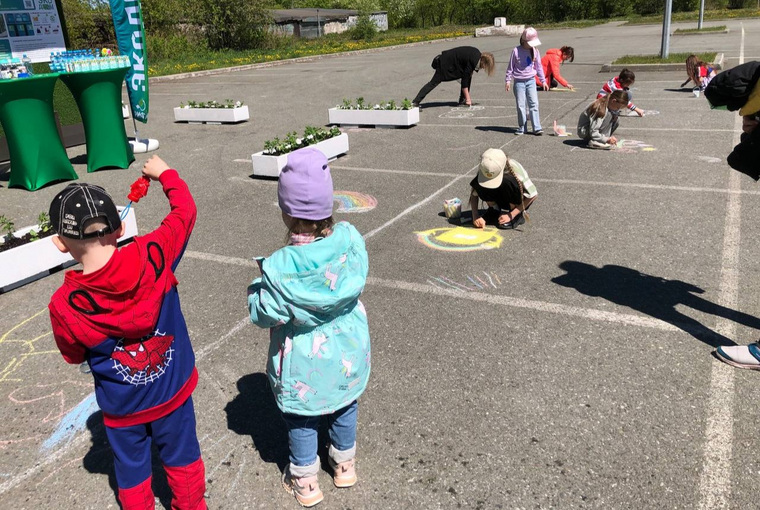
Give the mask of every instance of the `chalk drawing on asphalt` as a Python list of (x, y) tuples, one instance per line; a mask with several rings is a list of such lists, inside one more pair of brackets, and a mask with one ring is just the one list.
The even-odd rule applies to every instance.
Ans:
[(419, 241), (424, 245), (430, 248), (441, 251), (458, 252), (464, 252), (495, 249), (500, 247), (503, 241), (501, 235), (497, 229), (492, 227), (488, 227), (481, 229), (458, 227), (445, 227), (443, 228), (436, 228), (419, 232), (415, 232)]
[(337, 204), (336, 212), (343, 213), (363, 213), (373, 210), (377, 205), (377, 200), (373, 197), (369, 195), (352, 191), (334, 191), (334, 200)]
[(491, 288), (495, 289), (502, 285), (501, 281), (498, 275), (494, 273), (490, 273), (484, 271), (471, 275), (464, 275), (464, 278), (460, 280), (455, 280), (442, 275), (440, 276), (429, 276), (427, 283), (441, 289), (452, 290), (459, 292), (467, 292), (478, 291)]

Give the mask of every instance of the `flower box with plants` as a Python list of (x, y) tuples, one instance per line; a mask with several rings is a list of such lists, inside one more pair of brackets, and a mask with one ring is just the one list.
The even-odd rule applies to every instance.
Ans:
[(404, 99), (399, 105), (394, 101), (382, 102), (374, 104), (366, 103), (361, 96), (354, 104), (349, 99), (344, 99), (342, 104), (328, 110), (328, 123), (343, 125), (370, 125), (382, 127), (409, 127), (417, 124), (420, 120), (419, 108), (413, 106), (409, 99)]
[(278, 177), (282, 169), (287, 162), (287, 153), (308, 146), (312, 146), (324, 153), (326, 157), (330, 160), (348, 152), (349, 148), (348, 135), (341, 132), (337, 126), (329, 129), (307, 126), (302, 136), (298, 137), (296, 132), (288, 133), (283, 140), (276, 138), (265, 142), (263, 151), (252, 154), (253, 175), (259, 176)]
[[(4, 292), (31, 282), (47, 275), (59, 268), (63, 268), (76, 264), (69, 253), (61, 253), (53, 243), (51, 237), (54, 233), (46, 213), (41, 213), (38, 218), (38, 224), (16, 231), (13, 221), (4, 216), (0, 216), (0, 292)], [(134, 211), (130, 208), (124, 220), (125, 228), (125, 234), (119, 240), (120, 245), (138, 235)]]
[(248, 106), (239, 101), (234, 101), (228, 99), (221, 103), (216, 101), (202, 102), (189, 101), (187, 104), (181, 103), (179, 107), (174, 107), (175, 122), (206, 123), (213, 123), (217, 124), (226, 123), (236, 123), (249, 120), (249, 113)]

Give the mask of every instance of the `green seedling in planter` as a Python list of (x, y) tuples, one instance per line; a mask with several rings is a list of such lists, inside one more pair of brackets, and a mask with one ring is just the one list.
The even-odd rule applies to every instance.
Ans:
[(40, 239), (40, 234), (37, 230), (33, 229), (28, 232), (30, 241), (32, 242), (36, 241)]
[(364, 100), (363, 96), (356, 99), (357, 107), (357, 109), (365, 109)]
[(0, 232), (6, 232), (3, 236), (4, 241), (7, 242), (11, 240), (15, 231), (15, 226), (14, 222), (10, 219), (3, 215), (4, 216), (0, 216)]
[(412, 102), (407, 98), (406, 98), (402, 101), (401, 105), (403, 110), (409, 110), (413, 108)]
[(38, 215), (37, 222), (41, 233), (48, 233), (52, 228), (49, 215), (45, 212), (43, 212)]
[(349, 100), (345, 98), (343, 100), (342, 107), (340, 108), (345, 109), (352, 109), (352, 102)]

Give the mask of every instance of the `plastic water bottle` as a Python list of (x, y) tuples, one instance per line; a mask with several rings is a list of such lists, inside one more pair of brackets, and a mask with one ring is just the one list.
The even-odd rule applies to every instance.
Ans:
[(33, 76), (34, 73), (32, 65), (32, 60), (25, 54), (23, 54), (22, 59), (22, 63), (25, 68), (26, 68), (26, 72), (29, 76)]

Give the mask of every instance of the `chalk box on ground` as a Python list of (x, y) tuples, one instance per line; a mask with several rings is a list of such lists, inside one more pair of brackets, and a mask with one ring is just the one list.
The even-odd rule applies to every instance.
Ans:
[(236, 108), (190, 108), (174, 107), (175, 122), (194, 122), (217, 123), (236, 123), (249, 120), (249, 112), (247, 104)]
[(347, 125), (368, 125), (383, 126), (408, 127), (418, 124), (420, 119), (419, 108), (416, 107), (408, 110), (368, 110), (348, 109), (332, 108), (328, 109), (328, 124)]
[[(276, 156), (263, 154), (263, 151), (252, 155), (253, 175), (267, 177), (279, 177), (280, 173), (286, 164), (288, 153)], [(337, 158), (339, 155), (347, 153), (349, 149), (348, 135), (345, 132), (340, 135), (309, 146), (320, 150), (330, 160)]]
[[(48, 275), (55, 269), (59, 267), (64, 268), (76, 264), (70, 254), (60, 252), (52, 241), (53, 235), (37, 240), (0, 253), (0, 267), (4, 268), (0, 273), (0, 292), (5, 292), (26, 284)], [(120, 245), (138, 235), (134, 209), (130, 209), (124, 221), (125, 227), (125, 235), (119, 238)], [(39, 226), (35, 225), (17, 231), (14, 235), (20, 238), (32, 230), (38, 230)], [(119, 211), (123, 211), (123, 207), (119, 207)]]

